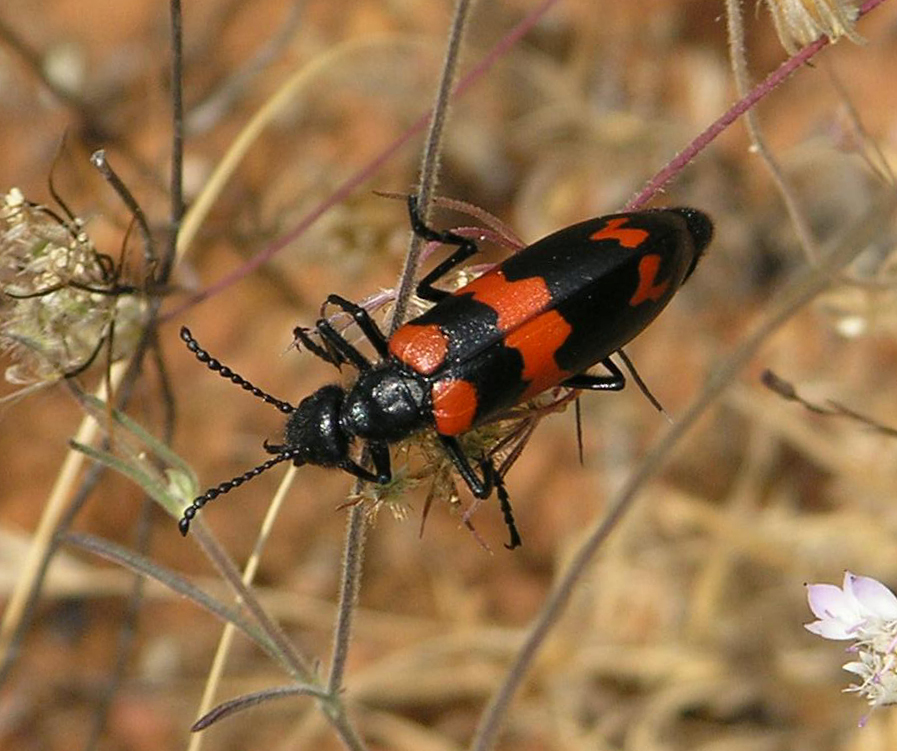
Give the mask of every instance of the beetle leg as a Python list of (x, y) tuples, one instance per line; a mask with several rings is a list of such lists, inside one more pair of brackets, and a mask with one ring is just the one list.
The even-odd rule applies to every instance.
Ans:
[(329, 295), (325, 304), (335, 305), (353, 317), (354, 322), (374, 347), (380, 357), (385, 360), (389, 355), (387, 339), (369, 313), (361, 306), (337, 295)]
[(93, 350), (82, 363), (75, 366), (62, 374), (63, 378), (70, 379), (75, 378), (80, 375), (91, 366), (109, 339), (113, 335), (114, 329), (114, 320), (110, 320), (110, 330), (102, 334)]
[(329, 350), (330, 358), (321, 358), (328, 359), (338, 367), (343, 362), (349, 362), (360, 371), (370, 370), (372, 366), (368, 359), (323, 317), (316, 324), (316, 329), (324, 341), (325, 347)]
[(672, 421), (666, 411), (658, 400), (650, 390), (639, 374), (634, 365), (624, 350), (622, 348), (616, 352), (622, 360), (629, 373), (643, 394), (656, 409), (667, 417), (668, 421)]
[(495, 488), (504, 520), (509, 531), (510, 537), (510, 544), (505, 545), (509, 550), (521, 546), (522, 541), (515, 523), (508, 493), (501, 475), (495, 468), (490, 458), (483, 458), (480, 463), (482, 479), (478, 477), (471, 464), (457, 440), (450, 436), (438, 435), (440, 440), (448, 453), (455, 467), (464, 480), (473, 495), (479, 499), (487, 499)]
[(310, 329), (298, 326), (293, 329), (294, 344), (300, 344), (314, 355), (324, 361), (334, 366), (339, 367), (343, 361), (337, 358), (336, 353), (329, 349), (320, 345), (309, 336)]
[(625, 387), (626, 381), (625, 376), (612, 360), (608, 357), (601, 361), (602, 365), (609, 371), (610, 375), (595, 375), (587, 373), (577, 374), (563, 381), (561, 385), (571, 388), (586, 390), (621, 390)]
[(380, 484), (385, 484), (391, 481), (392, 477), (390, 457), (388, 444), (384, 442), (375, 442), (371, 441), (368, 444), (375, 470), (378, 477), (377, 482)]
[[(467, 457), (456, 438), (444, 435), (437, 435), (440, 441), (447, 452), (455, 467), (475, 497), (479, 499), (486, 499), (491, 495), (493, 488), (493, 472), (484, 469), (482, 480), (477, 476)], [(484, 459), (482, 464), (488, 464), (491, 468), (491, 462)]]
[[(305, 330), (300, 328), (294, 329), (294, 336), (316, 356), (339, 367), (344, 362), (350, 363), (360, 371), (371, 370), (371, 362), (326, 319), (323, 317), (316, 322), (316, 328), (324, 343), (323, 347), (312, 341), (308, 336)], [(376, 324), (364, 308), (337, 295), (329, 295), (325, 303), (335, 305), (351, 316), (362, 332), (375, 348), (379, 356), (384, 359), (388, 357), (388, 342)]]
[(388, 445), (383, 442), (369, 442), (369, 447), (375, 470), (374, 473), (350, 459), (347, 459), (337, 465), (342, 470), (364, 481), (380, 484), (385, 484), (391, 481), (392, 477)]
[(458, 248), (446, 259), (439, 264), (418, 283), (416, 290), (417, 297), (433, 302), (437, 302), (449, 296), (449, 292), (435, 288), (431, 285), (451, 270), (479, 251), (474, 241), (450, 231), (438, 231), (426, 225), (420, 215), (416, 197), (411, 194), (408, 199), (408, 204), (411, 227), (414, 234), (429, 242), (437, 242), (449, 245), (454, 245)]
[(338, 468), (357, 478), (367, 482), (376, 483), (380, 483), (381, 481), (379, 476), (368, 470), (355, 462), (348, 459), (336, 465)]

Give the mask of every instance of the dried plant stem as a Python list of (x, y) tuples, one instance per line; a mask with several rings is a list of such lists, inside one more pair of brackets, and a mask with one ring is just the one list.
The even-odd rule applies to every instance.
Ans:
[(146, 217), (139, 204), (127, 186), (108, 162), (105, 149), (99, 149), (90, 156), (91, 164), (95, 167), (120, 198), (132, 215), (137, 224), (143, 240), (145, 252), (145, 261), (149, 269), (154, 268), (156, 261), (153, 238)]
[[(643, 206), (720, 134), (764, 97), (776, 88), (830, 43), (829, 39), (823, 36), (787, 60), (725, 113), (700, 134), (670, 162), (634, 197), (624, 207), (625, 212), (637, 209)], [(886, 0), (867, 0), (859, 10), (860, 17)]]
[[(70, 449), (67, 454), (45, 505), (42, 515), (0, 623), (0, 664), (6, 664), (10, 657), (9, 653), (14, 635), (25, 612), (31, 592), (39, 580), (43, 559), (55, 533), (86, 459), (84, 454)], [(92, 444), (96, 439), (100, 426), (92, 416), (88, 415), (83, 418), (74, 439), (82, 444)], [(126, 361), (112, 366), (110, 380), (113, 390), (117, 389), (129, 367)], [(96, 398), (105, 401), (108, 397), (106, 385), (103, 381), (96, 391)]]
[(889, 196), (888, 201), (872, 207), (869, 213), (839, 237), (832, 250), (822, 258), (818, 267), (806, 267), (780, 292), (771, 298), (776, 302), (769, 314), (709, 378), (703, 390), (689, 408), (649, 452), (610, 505), (607, 515), (594, 527), (558, 581), (533, 623), (524, 643), (509, 670), (505, 679), (484, 711), (471, 747), (472, 751), (486, 751), (493, 746), (501, 724), (513, 697), (539, 650), (565, 610), (575, 587), (587, 569), (597, 551), (632, 505), (638, 493), (657, 472), (683, 437), (734, 380), (772, 334), (792, 316), (831, 284), (836, 273), (869, 245), (883, 230), (894, 214), (896, 197)]
[(115, 146), (120, 155), (135, 164), (141, 173), (152, 177), (154, 183), (159, 182), (155, 179), (154, 166), (143, 160), (129, 143), (106, 124), (106, 113), (102, 106), (96, 106), (70, 89), (61, 85), (49, 75), (42, 54), (31, 46), (16, 30), (0, 16), (0, 42), (18, 56), (32, 75), (58, 100), (72, 112), (74, 116), (84, 124), (83, 130), (92, 133), (96, 141)]
[[(321, 55), (292, 75), (264, 104), (240, 132), (218, 164), (184, 219), (177, 241), (177, 257), (182, 257), (191, 246), (196, 235), (224, 188), (249, 150), (271, 124), (289, 107), (294, 106), (300, 94), (324, 72), (340, 65), (345, 59), (358, 54), (366, 54), (374, 49), (400, 46), (403, 42), (398, 36), (382, 36), (373, 38), (352, 40), (336, 47)], [(260, 253), (241, 268), (238, 278), (242, 278), (263, 264), (278, 250), (293, 242), (295, 235), (309, 225), (335, 203), (356, 188), (358, 183), (352, 183), (348, 189), (338, 191), (319, 207), (292, 233), (276, 246), (273, 251)], [(166, 318), (181, 312), (180, 307)], [(236, 281), (229, 275), (226, 280)]]
[(297, 651), (278, 624), (271, 619), (251, 589), (244, 585), (239, 571), (231, 559), (204, 525), (199, 516), (197, 522), (191, 526), (191, 532), (200, 545), (204, 553), (243, 605), (251, 614), (275, 647), (280, 656), (280, 663), (292, 677), (303, 682), (311, 682), (314, 672), (313, 668), (309, 661)]
[[(361, 502), (352, 506), (349, 512), (344, 552), (341, 587), (339, 598), (337, 621), (335, 626), (333, 654), (328, 681), (328, 693), (335, 695), (341, 688), (348, 652), (354, 612), (357, 603), (362, 571), (366, 526), (365, 510)], [(360, 490), (356, 483), (356, 491)]]
[(170, 0), (171, 43), (172, 55), (171, 86), (172, 122), (172, 141), (170, 195), (170, 223), (160, 275), (166, 281), (176, 261), (178, 236), (184, 213), (183, 190), (183, 159), (184, 137), (183, 96), (183, 26), (181, 6), (181, 0)]
[[(409, 128), (371, 160), (343, 181), (328, 198), (305, 215), (294, 228), (270, 244), (243, 265), (205, 290), (195, 295), (184, 303), (171, 309), (161, 320), (166, 321), (179, 316), (185, 310), (218, 294), (264, 264), (280, 251), (294, 243), (315, 221), (334, 205), (348, 196), (373, 175), (416, 135), (425, 128), (431, 117), (429, 111), (417, 119)], [(558, 0), (545, 0), (496, 44), (460, 81), (454, 92), (455, 98), (465, 92), (484, 76), (498, 60), (510, 50), (525, 34), (529, 32)], [(207, 185), (208, 195), (206, 191), (192, 204), (190, 214), (195, 216), (193, 220), (189, 217), (184, 222), (178, 246), (179, 256), (189, 246), (197, 229), (220, 191), (220, 186), (212, 187), (216, 183), (226, 179), (226, 169), (221, 165), (222, 177), (217, 169)], [(231, 160), (230, 153), (224, 160)]]
[[(221, 122), (224, 116), (233, 111), (234, 104), (248, 92), (263, 70), (287, 52), (304, 20), (305, 6), (299, 2), (290, 4), (286, 11), (286, 18), (270, 38), (248, 59), (237, 68), (229, 72), (226, 78), (192, 104), (185, 123), (185, 131), (194, 137), (208, 132)], [(201, 65), (205, 55), (211, 54), (211, 45), (208, 40), (217, 38), (215, 28), (217, 24), (213, 23), (205, 28), (206, 40), (191, 45), (191, 59)]]
[[(125, 615), (119, 628), (114, 666), (109, 672), (100, 693), (90, 730), (89, 737), (84, 747), (87, 751), (99, 748), (109, 723), (109, 715), (125, 677), (137, 636), (137, 627), (143, 607), (147, 581), (143, 576), (134, 575), (131, 590), (128, 596)], [(137, 529), (135, 549), (141, 554), (145, 554), (149, 546), (152, 514), (154, 505), (152, 499), (144, 498), (136, 525)]]
[[(360, 587), (366, 526), (365, 511), (362, 504), (355, 504), (350, 511), (344, 550), (344, 564), (328, 689), (330, 695), (336, 695), (341, 688), (351, 636), (351, 627)], [(422, 211), (426, 212), (426, 202), (436, 182), (445, 123), (458, 65), (460, 50), (472, 0), (458, 0), (449, 36), (448, 48), (444, 60), (441, 78), (424, 152), (419, 189)], [(390, 332), (403, 322), (408, 300), (411, 294), (419, 258), (421, 245), (418, 237), (412, 237), (401, 277), (397, 299), (388, 328)], [(356, 483), (355, 492), (360, 492), (360, 483)]]
[[(438, 180), (438, 172), (444, 131), (459, 63), (460, 50), (471, 6), (471, 0), (458, 0), (449, 34), (449, 41), (443, 62), (441, 78), (430, 120), (430, 127), (426, 140), (419, 178), (417, 197), (419, 214), (425, 223), (428, 219), (430, 202)], [(388, 327), (389, 333), (393, 333), (405, 320), (409, 301), (412, 294), (423, 245), (422, 239), (412, 234), (402, 271), (393, 310)]]
[[(284, 499), (296, 476), (297, 468), (291, 465), (282, 480), (268, 509), (252, 552), (244, 568), (241, 579), (244, 586), (249, 589), (253, 581), (261, 559), (261, 554), (268, 539), (275, 520), (282, 506)], [(223, 629), (212, 665), (208, 674), (198, 712), (201, 716), (206, 714), (213, 706), (236, 631), (235, 626), (228, 622)], [(202, 745), (203, 734), (194, 732), (189, 745), (189, 751), (199, 751)]]
[[(814, 261), (818, 256), (818, 249), (815, 239), (778, 162), (768, 147), (761, 130), (756, 112), (749, 109), (745, 114), (745, 125), (753, 147), (757, 153), (765, 163), (776, 187), (781, 195), (790, 219), (801, 245), (809, 260)], [(750, 77), (745, 52), (743, 19), (740, 0), (726, 0), (727, 25), (729, 40), (730, 59), (737, 92), (740, 98), (746, 97), (750, 88)]]
[[(365, 510), (362, 504), (355, 504), (350, 511), (344, 548), (343, 572), (328, 689), (331, 696), (336, 696), (341, 688), (351, 637), (351, 627), (360, 589), (366, 528)], [(471, 4), (470, 0), (458, 0), (449, 37), (449, 42), (425, 148), (420, 179), (419, 193), (421, 205), (424, 212), (436, 181), (445, 123), (454, 82), (456, 77), (460, 50)], [(417, 237), (412, 236), (401, 277), (399, 291), (388, 328), (391, 333), (404, 319), (420, 257), (421, 245)], [(344, 706), (340, 704), (323, 705), (332, 721), (345, 720)], [(360, 482), (356, 482), (355, 493), (360, 492)]]

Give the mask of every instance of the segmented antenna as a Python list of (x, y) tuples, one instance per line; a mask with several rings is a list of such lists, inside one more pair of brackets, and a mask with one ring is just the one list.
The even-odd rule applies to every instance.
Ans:
[[(182, 535), (186, 536), (189, 530), (190, 523), (200, 509), (207, 503), (265, 472), (283, 461), (294, 459), (299, 456), (299, 452), (294, 449), (280, 451), (277, 455), (254, 468), (230, 480), (221, 483), (195, 498), (189, 506), (185, 508), (178, 526)], [(206, 350), (202, 348), (185, 325), (180, 332), (181, 338), (197, 359), (212, 371), (242, 388), (263, 401), (274, 406), (285, 415), (295, 411), (294, 406), (276, 398), (263, 391), (210, 355)]]
[(181, 339), (185, 342), (189, 350), (194, 353), (198, 361), (205, 364), (209, 369), (217, 373), (222, 377), (229, 380), (263, 401), (274, 406), (284, 414), (290, 414), (295, 410), (294, 406), (287, 402), (278, 399), (263, 391), (219, 361), (211, 356), (206, 350), (202, 348), (186, 326), (182, 326), (180, 333)]
[(182, 517), (179, 522), (178, 526), (182, 536), (186, 536), (189, 531), (190, 522), (205, 504), (221, 495), (225, 494), (270, 469), (280, 463), (294, 458), (298, 455), (298, 451), (293, 450), (283, 452), (252, 469), (230, 480), (221, 483), (217, 486), (208, 490), (203, 494), (194, 499), (192, 503), (184, 509)]

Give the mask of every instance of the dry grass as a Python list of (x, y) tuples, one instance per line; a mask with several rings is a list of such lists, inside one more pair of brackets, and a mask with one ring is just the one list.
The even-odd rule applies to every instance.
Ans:
[[(897, 726), (886, 708), (857, 730), (864, 705), (839, 691), (849, 683), (839, 646), (808, 635), (804, 581), (839, 581), (844, 568), (897, 585), (896, 440), (845, 418), (818, 416), (763, 389), (758, 374), (770, 367), (818, 403), (834, 400), (897, 427), (895, 300), (887, 280), (894, 233), (881, 230), (878, 252), (864, 254), (849, 273), (878, 285), (837, 284), (768, 337), (737, 378), (671, 454), (602, 549), (515, 698), (498, 749), (701, 749), (719, 751), (894, 749)], [(579, 466), (572, 412), (545, 420), (507, 479), (525, 547), (508, 554), (501, 517), (492, 503), (476, 511), (475, 529), (497, 552), (486, 554), (447, 503), (435, 504), (418, 539), (424, 493), (408, 495), (410, 518), (400, 523), (382, 511), (367, 538), (360, 605), (344, 684), (349, 715), (372, 749), (463, 749), (539, 609), (586, 533), (668, 427), (635, 388), (621, 394), (584, 396), (585, 466)], [(452, 108), (438, 193), (485, 206), (530, 241), (572, 221), (615, 210), (736, 98), (718, 2), (566, 0)], [(285, 42), (276, 42), (288, 15), (284, 2), (217, 3), (185, 9), (187, 111), (211, 94), (232, 91), (187, 142), (186, 187), (191, 202), (243, 129), (291, 75), (304, 71), (293, 100), (257, 137), (218, 196), (179, 263), (164, 310), (179, 308), (196, 291), (212, 286), (284, 232), (402, 133), (433, 100), (450, 12), (448, 3), (311, 0)], [(395, 282), (408, 234), (404, 207), (371, 191), (409, 191), (421, 148), (417, 138), (262, 268), (163, 325), (158, 332), (177, 400), (176, 450), (190, 461), (206, 487), (260, 462), (262, 439), (278, 437), (276, 413), (201, 368), (176, 337), (184, 322), (220, 360), (275, 395), (294, 402), (333, 375), (312, 357), (287, 350), (293, 325), (312, 323), (326, 292), (359, 299)], [(0, 190), (18, 185), (30, 199), (49, 202), (46, 179), (63, 130), (69, 135), (53, 181), (105, 251), (116, 256), (129, 216), (85, 156), (103, 146), (158, 231), (167, 218), (167, 12), (164, 3), (6, 0), (0, 18), (44, 56), (69, 54), (85, 68), (75, 90), (90, 112), (59, 104), (6, 46), (0, 46)], [(768, 172), (737, 123), (684, 171), (657, 204), (692, 204), (714, 216), (718, 232), (707, 258), (673, 305), (628, 351), (671, 415), (682, 415), (708, 379), (774, 309), (784, 286), (809, 263)], [(758, 120), (819, 248), (836, 241), (890, 186), (868, 163), (877, 148), (893, 165), (897, 10), (887, 2), (860, 23), (866, 46), (841, 41), (760, 104)], [(0, 695), (0, 746), (13, 750), (76, 748), (85, 744), (113, 664), (132, 580), (127, 572), (64, 546), (50, 569), (37, 610)], [(221, 630), (219, 621), (155, 583), (148, 586), (123, 681), (116, 685), (99, 749), (159, 749), (185, 746)], [(303, 652), (327, 665), (339, 577), (348, 477), (303, 467), (272, 531), (256, 577), (262, 602)], [(66, 388), (57, 386), (5, 407), (0, 417), (0, 594), (11, 594), (82, 413)], [(209, 748), (341, 748), (311, 699), (288, 699), (225, 720), (205, 733)], [(238, 562), (248, 555), (278, 478), (268, 475), (210, 506), (204, 518)], [(124, 478), (107, 475), (73, 526), (133, 547), (142, 495)], [(226, 600), (227, 593), (170, 517), (153, 511), (150, 558), (183, 572)], [(218, 692), (218, 700), (288, 682), (268, 656), (237, 637)], [(467, 40), (465, 66), (477, 61), (534, 3), (480, 3)], [(758, 80), (785, 58), (766, 12), (746, 17), (751, 74)], [(156, 433), (164, 420), (157, 376), (149, 366), (128, 413)], [(250, 78), (239, 75), (263, 47), (271, 58)], [(102, 378), (99, 364), (81, 379), (92, 390)], [(867, 131), (861, 138), (851, 106)]]

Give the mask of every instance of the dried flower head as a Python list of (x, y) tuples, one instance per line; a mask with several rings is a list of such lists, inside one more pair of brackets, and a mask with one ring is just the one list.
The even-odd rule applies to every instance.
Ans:
[(811, 632), (830, 640), (855, 640), (848, 650), (858, 658), (844, 665), (844, 669), (860, 677), (862, 681), (844, 690), (865, 696), (872, 708), (897, 704), (897, 596), (877, 580), (845, 572), (842, 588), (828, 584), (814, 584), (807, 587), (809, 606), (818, 620), (804, 626)]
[(143, 299), (130, 293), (133, 289), (120, 286), (112, 259), (98, 252), (79, 220), (64, 220), (49, 209), (29, 203), (18, 189), (11, 189), (0, 204), (0, 345), (15, 361), (6, 371), (6, 379), (11, 383), (28, 384), (54, 381), (77, 372), (91, 363), (106, 340), (115, 321), (114, 359), (119, 359), (132, 348), (144, 311)]
[(815, 41), (825, 34), (833, 42), (844, 35), (855, 43), (861, 44), (865, 42), (864, 38), (857, 34), (854, 27), (858, 16), (858, 8), (855, 0), (767, 0), (779, 38), (785, 48), (790, 54), (794, 54), (802, 47)]

